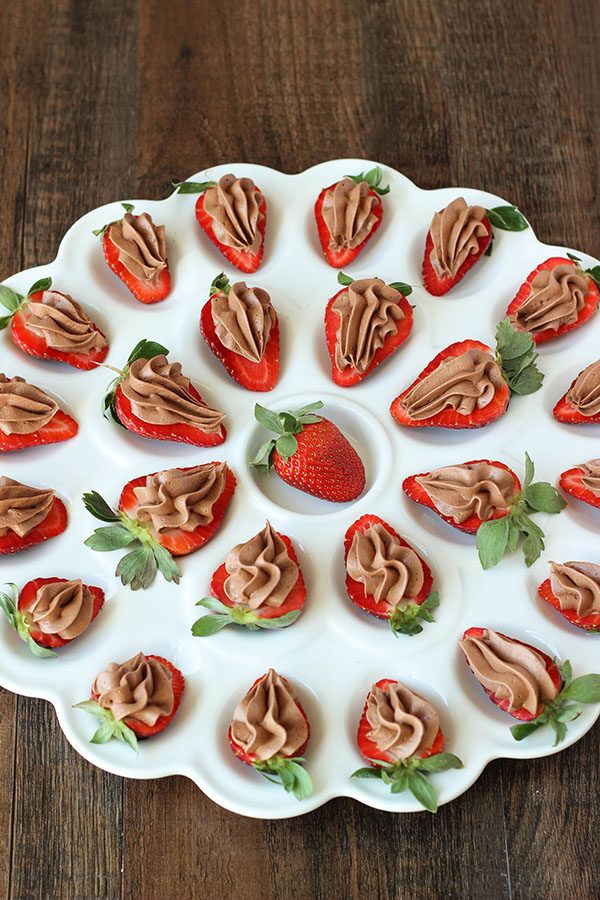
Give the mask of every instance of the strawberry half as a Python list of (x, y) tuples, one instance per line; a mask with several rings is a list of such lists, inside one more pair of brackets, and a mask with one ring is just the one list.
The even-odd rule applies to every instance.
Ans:
[(204, 615), (192, 625), (192, 635), (200, 637), (209, 636), (216, 633), (226, 626), (232, 624), (244, 626), (251, 630), (264, 629), (276, 629), (290, 626), (296, 621), (303, 609), (307, 596), (306, 587), (294, 546), (290, 538), (282, 533), (276, 532), (285, 545), (290, 559), (298, 566), (298, 579), (282, 605), (278, 607), (265, 606), (257, 611), (246, 609), (230, 600), (225, 591), (225, 582), (229, 576), (224, 562), (213, 574), (210, 585), (211, 597), (204, 598), (197, 602), (196, 606), (202, 606), (212, 611), (215, 615)]
[(485, 521), (475, 514), (459, 524), (451, 517), (441, 513), (423, 486), (417, 479), (429, 476), (431, 472), (408, 476), (403, 482), (403, 490), (411, 500), (430, 509), (451, 526), (469, 534), (476, 534), (476, 543), (481, 565), (485, 569), (495, 566), (507, 551), (514, 552), (520, 544), (528, 567), (537, 559), (544, 548), (544, 532), (530, 517), (530, 513), (539, 512), (558, 514), (567, 504), (552, 485), (546, 482), (533, 483), (534, 463), (526, 452), (525, 461), (525, 480), (522, 488), (517, 476), (506, 464), (493, 460), (473, 460), (459, 465), (472, 466), (482, 463), (508, 472), (513, 478), (514, 494), (509, 498), (509, 506), (496, 508), (490, 518)]
[[(361, 754), (369, 763), (369, 768), (359, 768), (351, 776), (363, 779), (379, 779), (389, 785), (392, 793), (396, 794), (408, 789), (424, 808), (435, 814), (438, 805), (436, 792), (427, 778), (427, 774), (462, 768), (464, 764), (456, 755), (444, 752), (445, 740), (440, 727), (431, 746), (404, 760), (399, 761), (385, 751), (381, 750), (368, 736), (372, 729), (367, 717), (368, 704), (372, 689), (367, 696), (358, 728), (357, 737), (357, 745)], [(379, 680), (373, 687), (385, 692), (390, 686), (398, 684), (398, 680), (385, 678)]]
[(323, 215), (323, 203), (327, 192), (334, 189), (339, 182), (334, 183), (322, 189), (316, 201), (314, 210), (318, 234), (325, 258), (329, 265), (335, 268), (342, 268), (350, 264), (361, 252), (380, 226), (383, 218), (383, 206), (380, 196), (387, 194), (390, 189), (389, 185), (382, 188), (383, 172), (378, 166), (368, 172), (357, 175), (348, 175), (343, 177), (349, 178), (356, 184), (366, 182), (369, 186), (368, 195), (374, 198), (372, 209), (375, 221), (371, 229), (364, 240), (355, 247), (338, 250), (330, 248), (331, 235)]
[(493, 233), (492, 226), (502, 230), (518, 232), (529, 228), (528, 224), (520, 212), (515, 206), (507, 205), (486, 210), (487, 215), (480, 221), (486, 228), (486, 234), (478, 238), (478, 248), (476, 252), (468, 255), (453, 277), (449, 275), (443, 276), (438, 275), (432, 265), (431, 256), (433, 249), (433, 240), (430, 229), (427, 235), (422, 268), (423, 284), (428, 292), (435, 296), (442, 296), (452, 289), (468, 272), (483, 255), (491, 255), (492, 249)]
[(223, 344), (217, 335), (212, 312), (212, 301), (220, 292), (228, 293), (230, 288), (229, 280), (222, 272), (211, 284), (210, 297), (201, 310), (200, 325), (201, 333), (212, 352), (235, 381), (248, 390), (264, 392), (272, 390), (275, 386), (278, 378), (280, 349), (279, 322), (275, 310), (275, 321), (272, 326), (261, 362), (255, 362), (228, 348)]
[(324, 405), (320, 400), (294, 411), (276, 413), (255, 404), (255, 418), (265, 428), (274, 432), (279, 436), (263, 444), (251, 465), (268, 474), (273, 467), (282, 480), (300, 490), (331, 502), (348, 502), (357, 498), (365, 488), (365, 475), (363, 463), (354, 448), (334, 423), (314, 413)]
[(103, 707), (98, 703), (98, 695), (92, 687), (90, 700), (75, 704), (74, 708), (83, 710), (100, 720), (101, 725), (92, 737), (89, 743), (102, 744), (114, 738), (129, 745), (134, 751), (138, 751), (138, 739), (143, 740), (153, 737), (162, 732), (171, 724), (178, 710), (185, 688), (185, 679), (182, 673), (168, 660), (160, 656), (148, 654), (145, 658), (155, 660), (167, 668), (171, 675), (173, 691), (173, 708), (169, 714), (160, 716), (152, 726), (131, 717), (117, 721), (111, 710)]
[(386, 522), (378, 516), (368, 514), (360, 517), (347, 530), (344, 541), (344, 558), (346, 562), (356, 532), (366, 533), (373, 525), (380, 525), (403, 546), (415, 552), (423, 569), (424, 581), (422, 588), (416, 596), (393, 607), (385, 602), (377, 602), (373, 595), (366, 594), (365, 585), (353, 579), (346, 571), (346, 589), (351, 602), (360, 609), (378, 618), (389, 621), (392, 632), (396, 635), (401, 634), (414, 635), (420, 633), (422, 629), (419, 619), (428, 622), (434, 621), (431, 611), (439, 605), (438, 592), (432, 592), (433, 579), (430, 568), (422, 557)]
[(541, 599), (548, 603), (571, 624), (587, 631), (600, 633), (600, 614), (595, 613), (585, 616), (579, 616), (576, 609), (562, 609), (560, 602), (552, 590), (551, 579), (547, 578), (538, 588), (538, 594)]
[[(129, 356), (125, 366), (122, 370), (114, 369), (119, 373), (117, 379), (113, 380), (104, 399), (104, 411), (109, 413), (113, 420), (130, 432), (146, 438), (185, 443), (201, 447), (213, 447), (223, 443), (228, 433), (222, 423), (217, 432), (208, 433), (198, 426), (183, 422), (163, 425), (146, 422), (135, 415), (129, 400), (122, 390), (121, 384), (128, 375), (130, 366), (138, 359), (149, 360), (158, 355), (168, 355), (169, 351), (158, 343), (144, 339), (136, 345)], [(198, 402), (204, 404), (204, 400), (194, 386), (189, 383), (189, 395)]]
[[(536, 392), (541, 386), (543, 378), (536, 365), (537, 357), (533, 342), (528, 334), (517, 331), (507, 318), (496, 328), (496, 355), (489, 346), (478, 341), (466, 340), (452, 344), (440, 352), (406, 389), (391, 403), (390, 411), (394, 419), (403, 426), (417, 428), (434, 426), (455, 429), (484, 427), (501, 417), (507, 411), (511, 392), (522, 395)], [(450, 406), (431, 416), (421, 419), (411, 419), (403, 402), (412, 389), (438, 368), (446, 359), (460, 357), (470, 350), (476, 350), (491, 354), (501, 369), (504, 383), (495, 389), (494, 396), (484, 407), (474, 409), (471, 413), (462, 413)]]
[(0, 537), (0, 555), (19, 552), (58, 536), (65, 531), (68, 521), (66, 508), (58, 497), (54, 497), (53, 504), (47, 516), (26, 535), (22, 538), (10, 530)]
[[(513, 717), (519, 719), (521, 723), (510, 728), (512, 736), (519, 742), (545, 724), (550, 725), (555, 735), (554, 747), (567, 735), (567, 723), (579, 717), (582, 711), (581, 704), (600, 703), (600, 674), (589, 674), (572, 679), (572, 668), (568, 659), (560, 666), (548, 655), (536, 647), (497, 632), (499, 636), (534, 651), (543, 660), (546, 670), (558, 692), (552, 700), (545, 700), (534, 715), (523, 707), (510, 711), (510, 700), (500, 698), (481, 685), (492, 703)], [(463, 638), (482, 638), (486, 629), (479, 627), (471, 627), (464, 632)]]
[[(113, 221), (102, 227), (93, 231), (94, 235), (101, 237), (103, 254), (107, 264), (138, 301), (145, 304), (151, 304), (159, 302), (167, 297), (171, 289), (171, 275), (167, 264), (150, 282), (133, 275), (119, 259), (119, 248), (112, 242), (110, 234), (111, 226), (117, 223)], [(126, 213), (132, 213), (134, 206), (128, 203), (121, 203)], [(135, 220), (140, 216), (133, 216)]]
[[(113, 510), (97, 492), (93, 491), (83, 495), (84, 506), (95, 518), (111, 524), (106, 527), (97, 529), (84, 543), (93, 549), (102, 552), (128, 547), (133, 543), (139, 545), (120, 560), (115, 573), (125, 585), (129, 584), (132, 590), (150, 587), (159, 570), (166, 580), (178, 583), (181, 573), (174, 557), (189, 554), (203, 546), (218, 530), (235, 491), (236, 479), (230, 469), (226, 467), (224, 489), (212, 507), (213, 519), (189, 532), (179, 528), (171, 528), (161, 533), (156, 532), (149, 523), (138, 521), (136, 517), (139, 504), (134, 488), (145, 486), (147, 478), (155, 474), (141, 476), (130, 481), (122, 488), (117, 511)], [(196, 467), (182, 467), (178, 471), (185, 472)], [(215, 466), (221, 463), (206, 463), (207, 466)]]
[[(570, 324), (563, 324), (556, 330), (549, 328), (532, 334), (532, 340), (537, 344), (559, 337), (579, 327), (589, 320), (597, 310), (600, 300), (600, 292), (593, 268), (584, 272), (580, 269), (580, 274), (588, 276), (588, 290), (584, 297), (583, 307), (578, 312), (576, 321)], [(531, 282), (540, 271), (551, 270), (560, 265), (571, 265), (581, 260), (571, 255), (570, 258), (560, 257), (553, 257), (546, 260), (536, 267), (528, 276), (519, 289), (514, 299), (507, 308), (506, 315), (513, 323), (519, 309), (531, 294)], [(598, 277), (600, 278), (600, 267), (596, 267)]]
[[(586, 370), (584, 368), (577, 376), (570, 385), (568, 390), (558, 402), (553, 409), (553, 415), (556, 420), (565, 424), (596, 424), (600, 423), (600, 413), (589, 416), (584, 415), (569, 402), (568, 398), (569, 394), (579, 379)], [(600, 360), (586, 368), (600, 367)]]
[(26, 448), (47, 445), (68, 440), (76, 436), (78, 432), (78, 424), (74, 419), (62, 410), (58, 409), (49, 422), (37, 431), (27, 434), (11, 434), (7, 435), (0, 431), (0, 452), (9, 452)]
[(336, 349), (338, 341), (338, 333), (340, 325), (340, 318), (333, 307), (336, 300), (354, 280), (340, 271), (338, 275), (338, 282), (344, 287), (331, 298), (326, 307), (324, 321), (326, 342), (332, 365), (332, 380), (341, 387), (349, 387), (359, 383), (406, 341), (410, 334), (413, 326), (413, 308), (406, 298), (412, 293), (412, 287), (402, 282), (394, 282), (389, 285), (402, 295), (398, 303), (403, 315), (396, 323), (396, 333), (387, 335), (382, 346), (376, 351), (367, 369), (363, 373), (359, 372), (351, 366), (347, 366), (344, 370), (340, 370), (336, 363)]
[[(108, 343), (100, 349), (89, 352), (81, 352), (61, 351), (49, 346), (43, 337), (33, 332), (28, 326), (31, 315), (28, 306), (28, 301), (40, 303), (44, 293), (53, 285), (50, 277), (41, 279), (31, 286), (26, 296), (21, 295), (4, 286), (0, 286), (0, 303), (9, 311), (9, 315), (0, 318), (0, 331), (10, 325), (12, 339), (18, 347), (31, 356), (65, 363), (75, 368), (83, 370), (91, 370), (104, 361), (108, 352)], [(106, 338), (104, 334), (96, 324), (91, 321), (91, 326), (94, 331)]]
[(207, 189), (218, 185), (214, 180), (204, 182), (175, 182), (174, 186), (179, 194), (200, 194), (195, 206), (195, 213), (198, 224), (213, 244), (234, 267), (248, 274), (254, 273), (259, 267), (262, 261), (264, 253), (264, 241), (267, 217), (266, 202), (264, 195), (260, 189), (255, 185), (256, 190), (260, 193), (262, 199), (258, 209), (258, 218), (257, 227), (262, 239), (258, 250), (255, 254), (248, 250), (242, 251), (222, 243), (215, 235), (213, 228), (213, 219), (205, 209), (205, 193)]
[(600, 495), (595, 493), (583, 483), (584, 473), (580, 467), (576, 466), (560, 474), (559, 484), (562, 489), (576, 499), (600, 509)]

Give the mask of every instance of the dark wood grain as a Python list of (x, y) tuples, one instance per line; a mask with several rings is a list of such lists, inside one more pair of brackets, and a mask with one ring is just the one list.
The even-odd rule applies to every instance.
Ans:
[[(511, 199), (525, 210), (542, 240), (571, 243), (597, 255), (600, 226), (597, 96), (600, 88), (600, 10), (594, 1), (539, 3), (449, 0), (377, 2), (239, 0), (235, 3), (101, 0), (97, 3), (26, 0), (0, 6), (3, 52), (0, 56), (0, 176), (5, 200), (0, 238), (0, 276), (51, 258), (66, 227), (86, 209), (121, 195), (165, 196), (170, 181), (222, 160), (250, 160), (293, 172), (335, 156), (368, 156), (396, 166), (425, 188), (460, 182), (479, 186)], [(562, 755), (529, 763), (495, 762), (469, 792), (437, 814), (393, 817), (341, 800), (305, 817), (285, 822), (256, 822), (221, 811), (185, 779), (126, 783), (88, 767), (68, 746), (47, 705), (0, 692), (0, 841), (0, 895), (13, 897), (216, 898), (239, 895), (257, 900), (365, 897), (595, 897), (600, 785), (597, 763), (599, 727)]]

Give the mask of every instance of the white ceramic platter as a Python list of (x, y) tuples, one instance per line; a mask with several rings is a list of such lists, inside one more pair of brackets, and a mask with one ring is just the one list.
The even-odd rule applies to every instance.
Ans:
[[(280, 317), (282, 340), (280, 381), (271, 394), (251, 394), (234, 383), (208, 349), (198, 330), (199, 313), (214, 275), (224, 269), (232, 280), (241, 279), (200, 231), (193, 214), (196, 197), (175, 194), (162, 201), (134, 200), (136, 212), (146, 211), (166, 226), (173, 291), (166, 301), (150, 307), (139, 304), (104, 263), (100, 242), (91, 231), (123, 215), (118, 201), (86, 214), (67, 231), (54, 262), (13, 276), (5, 283), (23, 294), (39, 278), (50, 274), (55, 287), (82, 302), (110, 338), (109, 363), (120, 366), (141, 337), (164, 342), (208, 401), (227, 412), (228, 439), (215, 450), (146, 440), (125, 432), (102, 417), (101, 403), (111, 372), (82, 372), (24, 355), (4, 333), (0, 346), (1, 371), (22, 376), (57, 396), (81, 423), (78, 437), (66, 443), (3, 456), (0, 471), (26, 483), (54, 486), (68, 505), (69, 527), (58, 539), (0, 561), (1, 582), (47, 576), (80, 577), (107, 590), (106, 607), (86, 633), (50, 661), (33, 658), (4, 620), (0, 624), (0, 684), (12, 691), (52, 701), (65, 736), (82, 756), (107, 771), (136, 779), (185, 774), (222, 807), (253, 817), (280, 818), (305, 813), (340, 795), (383, 810), (405, 812), (421, 808), (408, 792), (393, 796), (380, 781), (351, 781), (350, 774), (363, 763), (354, 742), (357, 724), (369, 687), (380, 677), (398, 678), (431, 700), (439, 709), (448, 750), (462, 758), (465, 768), (432, 776), (441, 802), (448, 802), (470, 788), (486, 764), (498, 756), (524, 759), (556, 753), (548, 727), (517, 744), (508, 730), (513, 721), (490, 703), (465, 666), (456, 641), (468, 625), (488, 625), (571, 661), (576, 675), (598, 669), (598, 638), (581, 633), (536, 599), (536, 588), (547, 575), (547, 559), (599, 561), (600, 514), (572, 500), (560, 516), (535, 516), (547, 533), (547, 549), (530, 571), (517, 553), (489, 572), (481, 571), (473, 541), (405, 497), (400, 486), (405, 475), (475, 458), (498, 458), (522, 474), (525, 449), (535, 458), (537, 478), (555, 483), (559, 472), (599, 454), (600, 425), (571, 429), (552, 420), (551, 409), (577, 373), (597, 357), (600, 318), (539, 350), (546, 381), (539, 394), (513, 399), (505, 417), (480, 431), (402, 430), (389, 416), (389, 404), (442, 347), (468, 337), (492, 343), (495, 326), (526, 275), (543, 260), (566, 249), (542, 244), (531, 230), (516, 234), (497, 231), (492, 257), (484, 258), (446, 298), (431, 298), (419, 284), (424, 241), (433, 213), (458, 195), (489, 208), (507, 202), (486, 192), (459, 187), (424, 192), (391, 168), (382, 166), (390, 185), (382, 227), (348, 271), (355, 277), (376, 276), (413, 283), (414, 327), (408, 342), (359, 386), (343, 390), (332, 383), (323, 330), (324, 304), (338, 289), (335, 271), (325, 263), (317, 238), (312, 206), (322, 186), (376, 165), (359, 159), (329, 161), (295, 176), (250, 164), (228, 164), (195, 174), (190, 180), (214, 179), (230, 171), (252, 177), (267, 197), (268, 215), (265, 258), (259, 271), (245, 280), (268, 290)], [(181, 560), (183, 576), (179, 587), (158, 578), (151, 590), (131, 592), (112, 575), (120, 553), (97, 554), (82, 544), (96, 525), (81, 503), (82, 492), (95, 488), (114, 504), (124, 483), (136, 475), (213, 460), (226, 459), (238, 478), (238, 488), (222, 528), (203, 549)], [(295, 625), (282, 631), (250, 632), (230, 626), (211, 638), (192, 638), (189, 626), (202, 612), (194, 603), (207, 593), (211, 575), (231, 547), (258, 531), (267, 519), (296, 543), (308, 589), (307, 607)], [(326, 415), (339, 424), (360, 451), (368, 473), (368, 487), (356, 502), (338, 507), (253, 473), (247, 462), (266, 435), (252, 419), (255, 401), (280, 409), (323, 398)], [(387, 625), (352, 607), (344, 591), (343, 538), (348, 525), (365, 512), (380, 515), (419, 550), (431, 566), (442, 599), (434, 621), (416, 637), (394, 637)], [(311, 721), (312, 739), (305, 757), (316, 791), (302, 803), (239, 762), (228, 749), (227, 730), (233, 709), (253, 681), (271, 665), (294, 682)], [(140, 745), (139, 756), (117, 741), (96, 747), (88, 742), (98, 723), (71, 705), (88, 697), (91, 681), (108, 662), (126, 660), (140, 649), (169, 658), (186, 675), (187, 687), (179, 713), (166, 733)], [(558, 750), (567, 748), (592, 726), (599, 709), (587, 707)], [(585, 266), (598, 262), (583, 255)]]

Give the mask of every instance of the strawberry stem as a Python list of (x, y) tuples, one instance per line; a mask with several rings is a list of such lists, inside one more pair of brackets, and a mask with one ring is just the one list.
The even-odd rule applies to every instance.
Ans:
[(30, 635), (31, 627), (25, 614), (20, 611), (18, 607), (18, 592), (17, 587), (13, 582), (5, 585), (7, 592), (0, 591), (0, 609), (8, 622), (14, 629), (21, 640), (25, 643), (32, 654), (39, 658), (55, 658), (56, 654), (52, 651), (37, 644)]
[(321, 421), (322, 417), (315, 414), (317, 410), (321, 409), (324, 405), (322, 401), (316, 401), (296, 410), (276, 413), (256, 403), (254, 411), (255, 419), (266, 429), (273, 432), (279, 436), (264, 443), (259, 449), (250, 465), (269, 474), (273, 465), (273, 457), (275, 450), (286, 460), (293, 456), (297, 449), (297, 442), (295, 435), (300, 433), (306, 424), (313, 424)]
[(287, 792), (292, 792), (298, 801), (305, 799), (312, 795), (314, 789), (312, 781), (307, 771), (303, 768), (304, 758), (300, 757), (287, 758), (277, 755), (266, 761), (259, 761), (252, 763), (253, 767), (268, 780), (282, 785)]
[(428, 778), (428, 774), (463, 768), (463, 763), (458, 757), (450, 753), (438, 753), (423, 759), (416, 756), (391, 764), (385, 763), (380, 760), (370, 760), (371, 766), (360, 768), (352, 773), (351, 777), (366, 779), (379, 779), (389, 786), (392, 794), (400, 793), (408, 789), (423, 807), (434, 814), (437, 810), (438, 804), (436, 791)]

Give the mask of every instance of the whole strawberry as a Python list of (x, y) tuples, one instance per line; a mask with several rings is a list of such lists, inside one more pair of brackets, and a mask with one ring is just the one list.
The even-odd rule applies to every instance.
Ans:
[(255, 418), (266, 429), (276, 433), (277, 437), (263, 444), (252, 462), (253, 466), (268, 473), (274, 468), (281, 479), (299, 490), (332, 502), (348, 502), (358, 498), (365, 486), (365, 473), (363, 464), (356, 450), (333, 422), (315, 413), (324, 406), (321, 400), (296, 410), (277, 413), (255, 404)]

